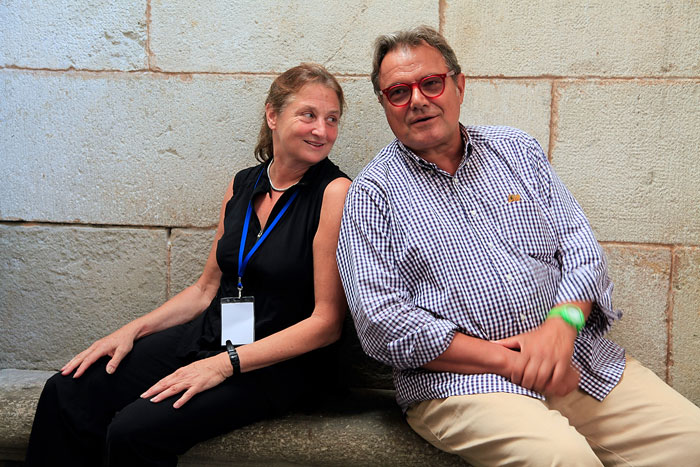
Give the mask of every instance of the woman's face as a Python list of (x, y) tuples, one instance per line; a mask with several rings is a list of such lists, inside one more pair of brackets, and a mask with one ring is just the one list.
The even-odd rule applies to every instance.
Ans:
[(288, 164), (313, 165), (327, 157), (337, 137), (340, 114), (340, 104), (335, 91), (321, 84), (313, 83), (304, 86), (295, 94), (290, 97), (285, 107), (278, 114), (269, 104), (266, 108), (266, 118), (273, 135), (274, 154), (275, 160), (284, 160)]

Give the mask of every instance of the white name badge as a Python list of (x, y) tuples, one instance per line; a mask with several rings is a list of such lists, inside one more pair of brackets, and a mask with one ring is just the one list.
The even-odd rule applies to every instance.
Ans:
[(255, 327), (254, 308), (254, 297), (248, 297), (234, 298), (230, 297), (225, 297), (221, 299), (221, 345), (225, 346), (228, 339), (235, 345), (248, 344), (254, 342), (254, 331)]

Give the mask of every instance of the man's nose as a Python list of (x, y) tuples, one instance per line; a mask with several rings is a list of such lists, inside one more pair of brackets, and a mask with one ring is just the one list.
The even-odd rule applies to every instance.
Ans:
[(418, 83), (413, 83), (411, 90), (411, 103), (410, 103), (412, 107), (417, 107), (425, 105), (427, 103), (427, 99), (421, 91)]

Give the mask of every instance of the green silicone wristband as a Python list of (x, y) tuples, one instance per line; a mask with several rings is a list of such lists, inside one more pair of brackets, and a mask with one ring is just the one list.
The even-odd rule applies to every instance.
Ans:
[(585, 318), (580, 307), (570, 304), (566, 304), (553, 307), (548, 314), (547, 319), (554, 317), (560, 317), (568, 324), (575, 328), (578, 334), (585, 325)]

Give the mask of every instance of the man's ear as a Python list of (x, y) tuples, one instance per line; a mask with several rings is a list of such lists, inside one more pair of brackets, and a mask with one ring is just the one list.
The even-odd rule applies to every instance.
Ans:
[(385, 104), (382, 93), (381, 95), (380, 93), (378, 96), (377, 94), (377, 99), (381, 106), (384, 108)]
[(276, 130), (277, 113), (271, 104), (267, 103), (265, 106), (265, 114), (268, 127), (272, 130)]
[(457, 92), (459, 98), (460, 104), (462, 103), (465, 95), (465, 76), (463, 73), (459, 73), (456, 77), (455, 81)]

